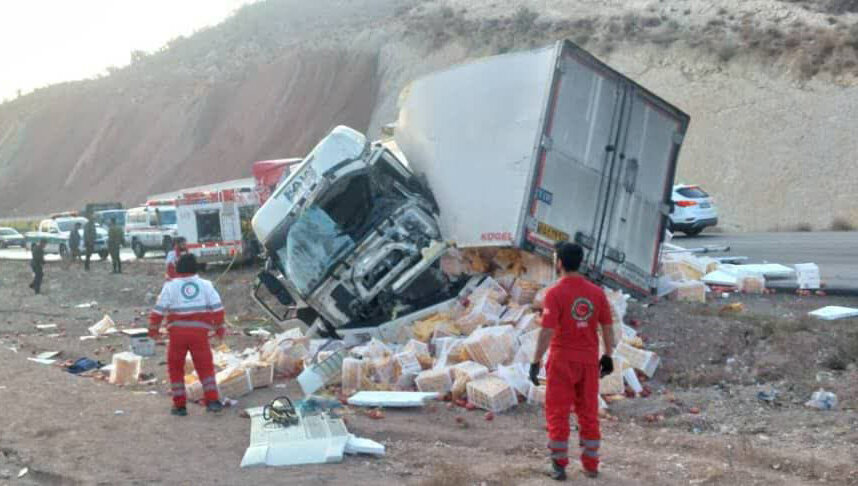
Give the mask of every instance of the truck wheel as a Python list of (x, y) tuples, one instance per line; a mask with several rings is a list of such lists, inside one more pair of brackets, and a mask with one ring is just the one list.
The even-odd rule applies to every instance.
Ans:
[(699, 235), (703, 230), (703, 228), (694, 228), (696, 229), (685, 230), (684, 232), (687, 236), (692, 237)]
[(62, 243), (59, 247), (59, 254), (62, 260), (68, 260), (70, 257), (69, 251), (66, 245)]
[(105, 250), (103, 250), (98, 252), (98, 255), (101, 260), (106, 260), (108, 256), (108, 252)]
[(132, 248), (135, 255), (138, 259), (142, 259), (145, 255), (146, 251), (141, 242), (135, 239), (132, 243)]
[(170, 252), (173, 248), (173, 245), (172, 238), (168, 236), (164, 237), (162, 245), (163, 250), (165, 254)]

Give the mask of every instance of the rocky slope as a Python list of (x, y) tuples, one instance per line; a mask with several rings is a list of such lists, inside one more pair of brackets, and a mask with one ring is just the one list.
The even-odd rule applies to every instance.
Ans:
[(858, 205), (847, 195), (856, 178), (851, 171), (858, 143), (853, 121), (858, 113), (858, 47), (857, 6), (847, 1), (705, 0), (640, 1), (592, 0), (480, 0), (412, 1), (378, 0), (303, 2), (295, 0), (271, 0), (244, 8), (225, 23), (186, 39), (173, 40), (163, 49), (101, 79), (55, 86), (0, 106), (0, 216), (33, 214), (79, 206), (83, 201), (119, 199), (133, 205), (148, 194), (247, 175), (252, 160), (303, 155), (332, 126), (343, 123), (377, 135), (380, 126), (395, 119), (398, 93), (414, 77), (467, 59), (545, 44), (560, 38), (573, 39), (692, 115), (692, 124), (680, 161), (678, 180), (702, 184), (718, 199), (725, 228), (743, 231), (785, 229), (808, 223), (819, 230), (840, 217), (858, 225)]

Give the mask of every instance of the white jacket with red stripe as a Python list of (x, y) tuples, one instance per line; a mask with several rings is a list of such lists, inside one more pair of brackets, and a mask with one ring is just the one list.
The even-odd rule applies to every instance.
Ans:
[(166, 321), (167, 327), (199, 328), (211, 331), (219, 329), (224, 321), (224, 308), (220, 297), (210, 281), (201, 278), (196, 275), (179, 274), (177, 277), (164, 283), (156, 304), (150, 314), (149, 321), (149, 328), (150, 334), (157, 331), (162, 321)]

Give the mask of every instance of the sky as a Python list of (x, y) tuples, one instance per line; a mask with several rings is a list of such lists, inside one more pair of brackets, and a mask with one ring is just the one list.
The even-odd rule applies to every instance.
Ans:
[(35, 89), (59, 82), (89, 78), (104, 72), (108, 66), (125, 66), (130, 60), (130, 52), (134, 50), (155, 51), (171, 39), (181, 35), (187, 36), (204, 27), (221, 22), (242, 5), (255, 0), (0, 0), (0, 101), (15, 98), (19, 89), (25, 94)]

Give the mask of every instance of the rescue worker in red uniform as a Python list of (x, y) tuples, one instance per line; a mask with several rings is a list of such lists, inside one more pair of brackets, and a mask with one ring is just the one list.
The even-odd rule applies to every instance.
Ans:
[(167, 360), (173, 402), (172, 415), (187, 416), (184, 374), (186, 355), (189, 351), (199, 379), (202, 385), (207, 410), (211, 412), (219, 412), (222, 407), (219, 399), (212, 354), (209, 342), (209, 334), (212, 333), (220, 339), (224, 337), (224, 309), (219, 295), (210, 281), (202, 279), (197, 275), (197, 259), (191, 254), (184, 254), (179, 259), (176, 266), (176, 277), (165, 282), (156, 304), (150, 314), (149, 323), (149, 336), (157, 339), (162, 321), (166, 321), (169, 337)]
[(167, 253), (165, 261), (166, 265), (166, 277), (168, 280), (176, 277), (178, 273), (176, 267), (178, 260), (182, 255), (187, 253), (186, 240), (182, 237), (177, 237), (172, 250)]
[[(579, 428), (579, 444), (582, 449), (581, 460), (585, 476), (598, 477), (600, 434), (598, 411), (600, 377), (611, 373), (614, 369), (611, 354), (613, 347), (611, 326), (612, 320), (609, 304), (602, 289), (589, 281), (578, 271), (583, 259), (583, 249), (577, 244), (562, 242), (556, 246), (556, 268), (561, 277), (546, 294), (536, 354), (530, 368), (530, 378), (537, 386), (541, 360), (551, 344), (546, 369), (547, 380), (545, 402), (545, 410), (548, 432), (548, 445), (553, 466), (548, 475), (559, 482), (566, 479), (565, 469), (569, 463), (570, 412), (574, 406)], [(601, 324), (605, 353), (600, 360), (597, 328)]]

